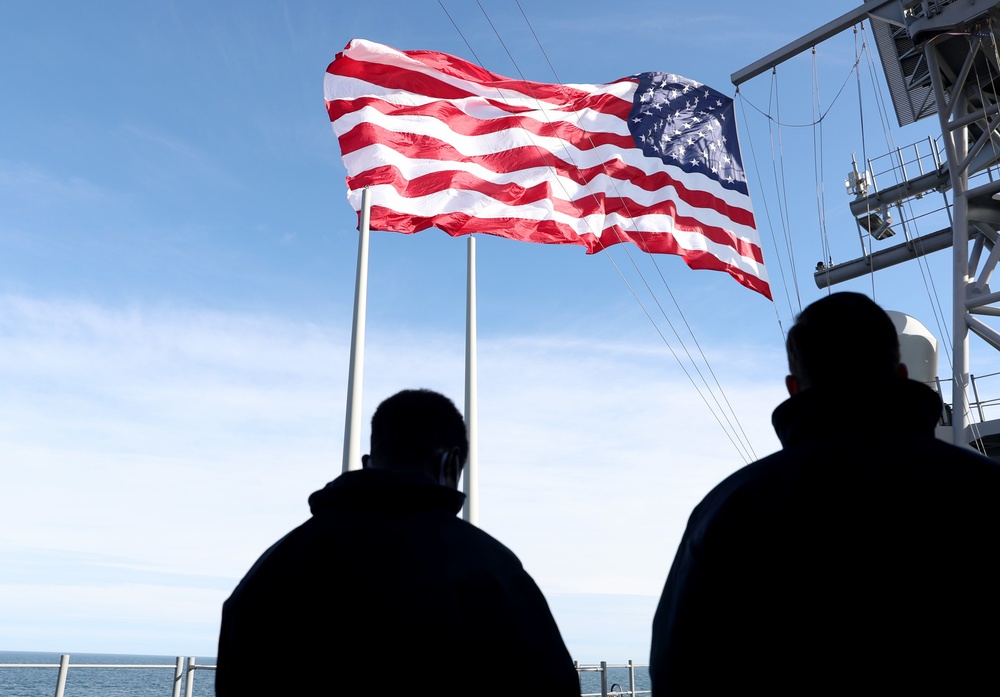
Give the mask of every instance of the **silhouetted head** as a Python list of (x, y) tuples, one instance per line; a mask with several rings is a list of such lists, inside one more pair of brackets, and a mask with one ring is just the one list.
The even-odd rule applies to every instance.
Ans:
[(790, 374), (785, 380), (790, 395), (811, 387), (835, 385), (860, 385), (876, 381), (884, 381), (897, 376), (906, 377), (906, 367), (900, 363), (899, 340), (891, 318), (874, 302), (862, 294), (847, 292), (833, 294), (815, 302), (803, 310), (788, 333), (786, 344)]
[(371, 454), (363, 457), (363, 466), (367, 468), (403, 471), (424, 471), (440, 484), (457, 488), (458, 479), (468, 454), (468, 442), (463, 418), (451, 400), (440, 394), (426, 389), (402, 391), (382, 402), (373, 415), (371, 427)]

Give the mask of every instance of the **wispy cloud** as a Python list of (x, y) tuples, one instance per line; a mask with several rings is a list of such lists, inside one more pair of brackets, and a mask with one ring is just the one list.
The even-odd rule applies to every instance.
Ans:
[(0, 197), (8, 196), (20, 206), (31, 204), (36, 206), (57, 204), (61, 205), (87, 203), (87, 204), (106, 203), (120, 197), (120, 195), (79, 175), (60, 175), (38, 166), (26, 163), (0, 161)]
[[(118, 616), (119, 593), (95, 594), (95, 581), (170, 605), (202, 654), (214, 643), (214, 623), (225, 592), (269, 544), (307, 517), (306, 496), (340, 471), (348, 331), (264, 316), (148, 307), (110, 308), (84, 302), (0, 296), (0, 432), (4, 440), (5, 485), (0, 491), (0, 557), (17, 561), (18, 575), (7, 579), (0, 595), (13, 593), (42, 616), (52, 616), (43, 598), (55, 582), (91, 605), (86, 615)], [(581, 337), (519, 336), (480, 342), (480, 449), (481, 525), (516, 552), (550, 598), (583, 594), (657, 596), (688, 513), (709, 488), (742, 463), (690, 385), (659, 346), (631, 343), (592, 343)], [(366, 360), (365, 421), (380, 400), (405, 386), (437, 388), (462, 404), (464, 344), (460, 335), (371, 333)], [(728, 396), (760, 454), (774, 448), (766, 416), (780, 399), (781, 361), (773, 370), (733, 384)], [(613, 619), (596, 612), (589, 627), (570, 623), (568, 642), (585, 642)], [(772, 362), (771, 351), (743, 347), (733, 361)]]
[(4, 582), (11, 585), (70, 586), (148, 585), (202, 588), (223, 591), (231, 591), (231, 578), (204, 574), (183, 573), (143, 563), (137, 563), (126, 557), (107, 554), (86, 553), (72, 550), (35, 548), (0, 550), (0, 565), (4, 570)]
[(144, 175), (156, 181), (172, 178), (209, 182), (214, 187), (238, 188), (241, 184), (238, 176), (226, 168), (208, 151), (194, 144), (188, 139), (143, 125), (127, 124), (122, 127), (122, 132), (130, 141), (133, 153), (144, 167)]

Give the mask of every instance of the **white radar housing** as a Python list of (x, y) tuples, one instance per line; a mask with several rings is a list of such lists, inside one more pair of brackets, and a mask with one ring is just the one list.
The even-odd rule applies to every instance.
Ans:
[(937, 390), (938, 341), (924, 325), (914, 318), (903, 313), (895, 311), (886, 311), (896, 328), (899, 338), (901, 362), (907, 366), (910, 379), (927, 384)]

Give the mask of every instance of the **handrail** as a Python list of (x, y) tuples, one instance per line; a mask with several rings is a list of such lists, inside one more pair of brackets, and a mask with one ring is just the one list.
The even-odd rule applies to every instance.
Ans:
[[(989, 378), (995, 378), (1000, 376), (1000, 371), (981, 375), (969, 374), (969, 384), (973, 393), (968, 405), (970, 412), (969, 416), (979, 416), (978, 420), (973, 423), (985, 423), (993, 420), (986, 414), (985, 409), (1000, 406), (1000, 397), (981, 397), (979, 393), (979, 383)], [(943, 386), (953, 384), (954, 378), (939, 378), (936, 382), (937, 392), (944, 398)]]
[[(70, 668), (111, 669), (174, 669), (174, 677), (172, 689), (172, 697), (179, 697), (183, 693), (187, 697), (192, 697), (194, 686), (194, 673), (198, 670), (216, 670), (217, 666), (209, 664), (198, 664), (193, 656), (178, 656), (174, 664), (70, 663), (70, 654), (62, 654), (60, 663), (0, 663), (0, 669), (9, 668), (23, 669), (27, 668), (58, 669), (55, 697), (65, 697), (66, 676)], [(630, 660), (626, 663), (614, 664), (603, 661), (598, 664), (582, 664), (576, 661), (574, 665), (578, 674), (597, 672), (601, 677), (601, 692), (582, 693), (580, 697), (635, 697), (652, 694), (649, 689), (636, 689), (635, 676), (635, 668), (648, 668), (647, 664), (637, 664)], [(609, 669), (628, 670), (627, 689), (622, 689), (619, 683), (609, 683)]]
[(187, 657), (177, 656), (174, 664), (120, 664), (70, 663), (70, 654), (62, 654), (60, 663), (0, 663), (0, 669), (9, 668), (35, 668), (58, 669), (56, 684), (55, 697), (65, 697), (65, 688), (67, 676), (69, 669), (91, 668), (112, 669), (174, 669), (172, 697), (180, 697), (182, 688), (186, 697), (192, 697), (194, 686), (194, 671), (199, 670), (216, 670), (216, 665), (197, 664), (194, 657)]
[[(630, 660), (624, 664), (610, 664), (605, 661), (595, 664), (582, 664), (578, 662), (574, 663), (579, 677), (585, 672), (597, 672), (601, 674), (601, 692), (594, 692), (582, 693), (580, 697), (636, 697), (640, 695), (650, 695), (652, 690), (637, 690), (635, 682), (635, 668), (649, 668), (644, 664), (636, 664)], [(608, 682), (608, 669), (628, 669), (628, 690), (622, 689), (618, 683), (612, 683), (610, 688)]]

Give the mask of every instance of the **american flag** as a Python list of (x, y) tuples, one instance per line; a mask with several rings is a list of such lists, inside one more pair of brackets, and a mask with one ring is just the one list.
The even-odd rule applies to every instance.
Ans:
[(723, 270), (747, 287), (771, 297), (740, 154), (732, 100), (721, 93), (684, 77), (663, 73), (643, 73), (602, 85), (556, 85), (506, 78), (455, 57), (431, 51), (400, 51), (365, 40), (352, 40), (328, 67), (324, 85), (327, 109), (342, 150), (350, 203), (360, 211), (362, 188), (371, 187), (371, 228), (410, 233), (434, 226), (454, 236), (480, 232), (532, 242), (583, 245), (589, 254), (628, 240), (646, 252), (680, 255), (691, 268)]

